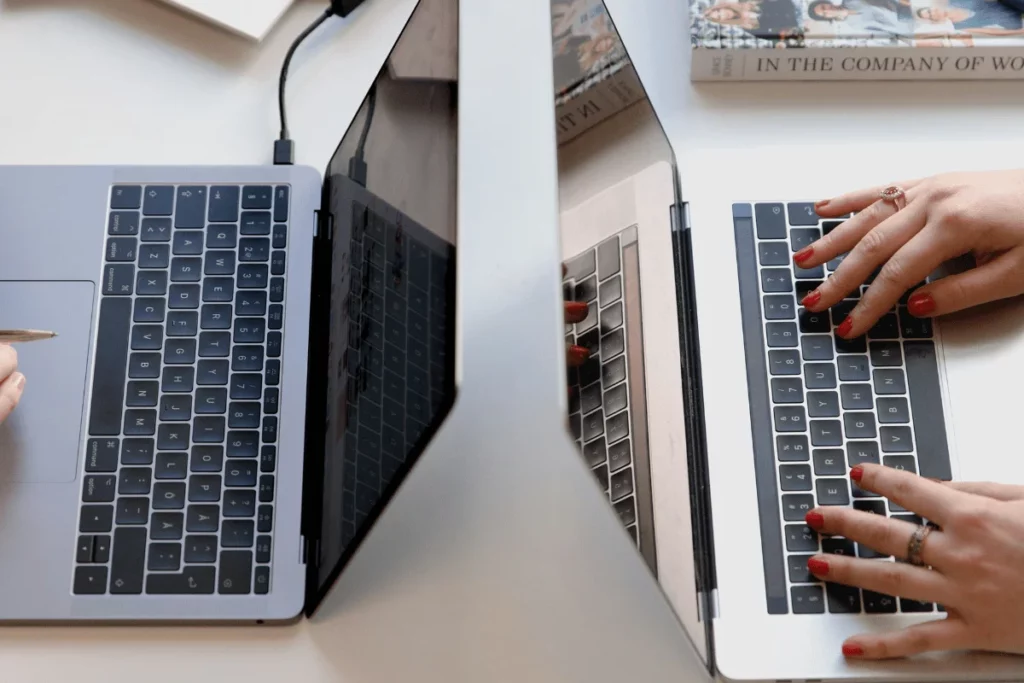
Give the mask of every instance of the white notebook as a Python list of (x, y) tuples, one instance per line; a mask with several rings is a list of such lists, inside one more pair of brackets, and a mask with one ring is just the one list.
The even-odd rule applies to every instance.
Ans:
[(293, 0), (162, 0), (167, 3), (185, 10), (216, 24), (255, 41), (261, 41), (293, 2)]

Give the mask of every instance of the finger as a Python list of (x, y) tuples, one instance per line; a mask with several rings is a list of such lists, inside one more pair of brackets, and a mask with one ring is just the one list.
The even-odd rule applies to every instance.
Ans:
[(895, 206), (887, 202), (877, 201), (858, 213), (810, 245), (795, 253), (793, 259), (796, 264), (806, 269), (821, 265), (851, 250), (871, 230), (896, 212)]
[(18, 364), (17, 353), (15, 349), (12, 345), (4, 343), (0, 343), (0, 381), (4, 380), (17, 370)]
[[(814, 530), (827, 535), (841, 536), (886, 555), (906, 559), (908, 544), (918, 525), (872, 513), (844, 507), (825, 506), (811, 511), (806, 516), (805, 521)], [(921, 560), (927, 565), (942, 566), (942, 559), (948, 556), (949, 540), (937, 530), (931, 530), (921, 548)]]
[(957, 618), (948, 617), (915, 625), (899, 631), (877, 634), (866, 634), (853, 637), (844, 642), (842, 649), (844, 656), (865, 659), (885, 659), (906, 657), (933, 651), (969, 649), (971, 646), (969, 629), (966, 623)]
[(912, 237), (888, 259), (859, 302), (850, 313), (844, 329), (841, 323), (840, 337), (854, 338), (866, 332), (886, 313), (893, 310), (900, 298), (917, 283), (921, 282), (942, 263), (955, 254), (956, 246), (948, 240), (938, 238), (936, 232), (926, 229)]
[(908, 300), (908, 310), (913, 316), (924, 317), (943, 315), (993, 301), (1016, 296), (1024, 292), (1024, 248), (1019, 247), (994, 258), (975, 268), (940, 279), (917, 290)]
[(581, 322), (588, 316), (588, 304), (584, 302), (565, 302), (564, 307), (564, 315), (566, 323), (576, 323)]
[(944, 484), (949, 487), (962, 492), (985, 497), (998, 501), (1009, 502), (1024, 500), (1024, 487), (987, 482), (957, 482), (951, 481)]
[(904, 210), (897, 213), (890, 203), (879, 202), (879, 206), (889, 208), (871, 209), (882, 220), (873, 224), (848, 245), (844, 239), (839, 253), (847, 253), (846, 257), (833, 274), (805, 299), (811, 310), (821, 310), (834, 305), (869, 279), (870, 275), (892, 256), (927, 224), (926, 209), (923, 202), (909, 204)]
[(900, 562), (887, 562), (835, 554), (816, 555), (808, 561), (808, 568), (816, 577), (831, 582), (873, 591), (879, 593), (927, 603), (937, 602), (945, 605), (955, 592), (949, 579), (938, 572)]
[(906, 471), (875, 464), (864, 464), (853, 467), (850, 472), (850, 477), (863, 489), (874, 492), (891, 500), (904, 508), (936, 523), (941, 527), (947, 519), (950, 512), (969, 500), (970, 495), (953, 489), (945, 485), (919, 476)]
[(566, 351), (567, 365), (570, 367), (580, 367), (588, 359), (590, 354), (588, 349), (584, 347), (576, 345), (567, 345)]
[[(888, 185), (880, 185), (872, 187), (859, 189), (836, 197), (820, 201), (815, 204), (815, 209), (820, 217), (834, 217), (861, 211), (878, 200), (881, 193)], [(916, 179), (896, 184), (908, 190), (917, 185), (920, 181)]]
[(25, 376), (19, 372), (15, 372), (0, 384), (0, 423), (4, 422), (18, 404), (22, 396), (25, 384)]

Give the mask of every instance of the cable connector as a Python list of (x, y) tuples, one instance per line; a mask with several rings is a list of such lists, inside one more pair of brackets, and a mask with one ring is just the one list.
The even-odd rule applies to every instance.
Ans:
[(348, 175), (351, 180), (357, 183), (362, 187), (366, 187), (367, 179), (367, 163), (361, 158), (353, 155), (349, 160), (349, 164)]
[(345, 17), (362, 4), (366, 0), (331, 0), (331, 6), (333, 13), (341, 17)]
[(273, 161), (274, 165), (293, 165), (295, 160), (294, 149), (294, 142), (290, 139), (279, 139), (274, 142), (274, 146)]

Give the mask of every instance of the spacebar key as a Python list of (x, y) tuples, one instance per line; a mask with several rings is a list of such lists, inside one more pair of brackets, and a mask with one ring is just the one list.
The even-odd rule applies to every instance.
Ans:
[(124, 401), (126, 372), (132, 309), (131, 298), (105, 297), (101, 300), (94, 366), (89, 431), (90, 436), (115, 436), (121, 433), (122, 405)]
[(146, 594), (213, 594), (215, 585), (215, 568), (211, 566), (189, 566), (180, 574), (170, 574), (156, 573), (148, 575), (146, 583)]
[(926, 477), (949, 481), (952, 477), (935, 344), (931, 341), (904, 341), (904, 351), (909, 393), (917, 447), (919, 475)]

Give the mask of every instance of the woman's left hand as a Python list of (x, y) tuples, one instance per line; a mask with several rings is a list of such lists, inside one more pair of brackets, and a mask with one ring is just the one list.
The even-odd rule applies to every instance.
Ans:
[[(893, 658), (940, 650), (978, 650), (1024, 654), (1024, 487), (994, 484), (942, 483), (882, 465), (868, 464), (852, 468), (850, 476), (862, 489), (879, 494), (938, 526), (925, 536), (918, 555), (923, 565), (829, 554), (817, 554), (807, 562), (811, 573), (825, 581), (854, 586), (879, 593), (943, 605), (948, 613), (946, 617), (893, 632), (853, 636), (843, 644), (844, 656), (867, 659)], [(841, 536), (906, 561), (911, 538), (918, 527), (911, 523), (845, 507), (820, 507), (806, 514), (807, 525), (824, 534)]]

